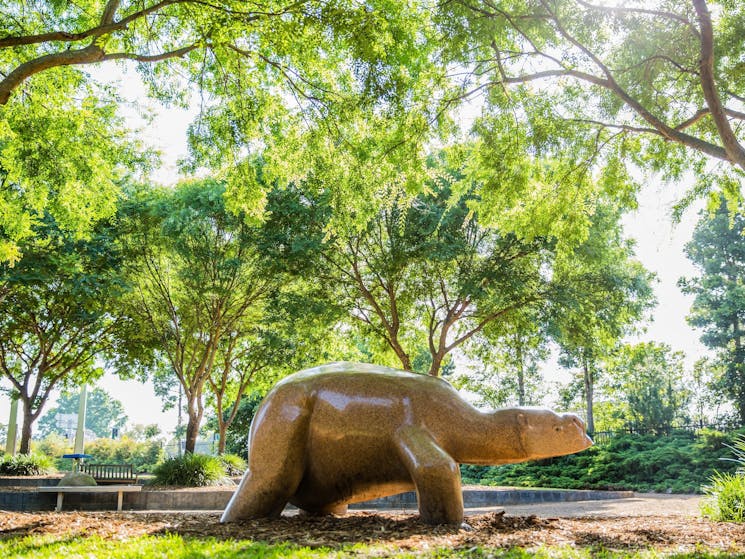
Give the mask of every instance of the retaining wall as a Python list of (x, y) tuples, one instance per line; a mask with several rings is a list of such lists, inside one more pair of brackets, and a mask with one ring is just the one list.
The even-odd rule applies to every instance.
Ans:
[[(176, 510), (187, 511), (224, 510), (236, 487), (215, 487), (195, 489), (147, 489), (137, 493), (123, 493), (123, 510)], [(633, 496), (633, 492), (623, 491), (589, 491), (545, 489), (486, 488), (482, 489), (466, 488), (463, 492), (466, 508), (553, 502), (560, 502), (627, 498)], [(13, 511), (47, 511), (55, 509), (56, 493), (40, 493), (33, 490), (33, 486), (56, 485), (59, 478), (36, 478), (36, 483), (28, 482), (21, 484), (15, 478), (13, 487), (7, 487), (7, 479), (0, 481), (0, 510)], [(111, 510), (116, 508), (116, 494), (85, 494), (65, 493), (63, 510)], [(351, 505), (351, 509), (399, 509), (406, 510), (417, 509), (416, 495), (413, 491)], [(2, 485), (6, 485), (4, 492)]]

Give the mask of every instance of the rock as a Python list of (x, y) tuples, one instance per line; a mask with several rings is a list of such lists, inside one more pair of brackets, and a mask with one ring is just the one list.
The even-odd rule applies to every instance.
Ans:
[(96, 486), (97, 484), (93, 477), (88, 474), (79, 472), (71, 472), (62, 477), (58, 485), (61, 486), (71, 486), (75, 487), (92, 486)]

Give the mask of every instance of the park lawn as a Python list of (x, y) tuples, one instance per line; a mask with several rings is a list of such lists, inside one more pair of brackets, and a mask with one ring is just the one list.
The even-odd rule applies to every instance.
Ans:
[(454, 558), (537, 559), (726, 559), (743, 558), (745, 554), (723, 552), (699, 547), (695, 552), (674, 552), (650, 548), (643, 550), (609, 550), (595, 546), (580, 547), (564, 546), (552, 546), (529, 549), (519, 547), (508, 549), (473, 546), (452, 549), (443, 547), (417, 550), (402, 550), (391, 544), (362, 545), (358, 544), (327, 548), (298, 547), (289, 543), (268, 544), (246, 540), (223, 540), (212, 538), (195, 538), (169, 534), (156, 536), (149, 535), (117, 540), (106, 539), (96, 535), (88, 537), (31, 536), (11, 537), (0, 540), (0, 556), (4, 559), (173, 559), (264, 559), (285, 558), (300, 559), (311, 558), (382, 557), (407, 558), (432, 557), (440, 559)]

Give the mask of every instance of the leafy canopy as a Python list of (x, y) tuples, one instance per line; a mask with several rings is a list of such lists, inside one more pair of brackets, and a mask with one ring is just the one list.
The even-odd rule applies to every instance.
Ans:
[[(67, 71), (59, 75), (44, 75), (26, 88), (24, 96), (0, 109), (0, 262), (17, 262), (21, 255), (19, 244), (34, 237), (36, 228), (48, 213), (58, 227), (76, 239), (89, 235), (97, 222), (114, 214), (121, 183), (126, 177), (143, 172), (150, 168), (153, 158), (126, 129), (118, 113), (115, 100), (102, 99), (106, 92), (99, 88), (81, 83)], [(72, 80), (71, 86), (63, 83), (67, 78)]]
[[(743, 3), (726, 0), (595, 2), (583, 0), (558, 0), (474, 2), (458, 0), (441, 4), (437, 22), (444, 40), (444, 58), (460, 66), (461, 97), (484, 92), (492, 129), (519, 129), (513, 138), (504, 137), (506, 146), (521, 144), (522, 149), (553, 154), (568, 174), (577, 177), (594, 170), (613, 175), (625, 175), (628, 163), (663, 172), (667, 178), (678, 179), (686, 169), (695, 171), (698, 181), (693, 196), (715, 188), (737, 198), (745, 169), (742, 53), (744, 32)], [(527, 175), (509, 164), (519, 181)]]
[[(377, 160), (395, 151), (404, 136), (418, 146), (436, 117), (432, 95), (442, 77), (432, 55), (429, 5), (391, 0), (374, 0), (369, 2), (312, 0), (300, 2), (269, 0), (247, 4), (238, 0), (209, 3), (197, 0), (44, 2), (35, 0), (22, 3), (0, 1), (0, 170), (8, 175), (0, 205), (0, 260), (17, 258), (16, 240), (30, 234), (26, 204), (40, 212), (49, 206), (63, 226), (64, 208), (68, 201), (85, 199), (88, 205), (69, 218), (81, 232), (96, 218), (113, 213), (115, 163), (126, 165), (125, 148), (112, 107), (117, 100), (113, 90), (96, 86), (84, 66), (117, 60), (136, 65), (152, 96), (166, 103), (194, 103), (188, 92), (199, 96), (199, 114), (189, 131), (190, 156), (185, 164), (188, 171), (207, 166), (224, 178), (233, 209), (254, 218), (262, 216), (267, 187), (306, 175), (310, 168), (334, 161), (342, 144)], [(372, 148), (364, 133), (346, 123), (370, 121), (370, 130), (388, 130), (390, 141)], [(262, 153), (268, 180), (259, 181), (251, 160)], [(9, 218), (16, 214), (23, 216), (17, 223)]]

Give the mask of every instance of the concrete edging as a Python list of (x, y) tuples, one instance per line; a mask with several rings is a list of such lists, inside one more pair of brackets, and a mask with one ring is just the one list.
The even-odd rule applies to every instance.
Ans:
[[(497, 488), (473, 489), (469, 488), (463, 490), (465, 508), (513, 505), (631, 498), (635, 494), (630, 491), (610, 491), (543, 489)], [(123, 510), (223, 510), (236, 487), (215, 487), (195, 489), (146, 489), (138, 493), (125, 493), (123, 497)], [(0, 510), (15, 511), (36, 511), (53, 510), (56, 504), (54, 494), (28, 490), (3, 492), (0, 486)], [(72, 494), (65, 496), (65, 510), (111, 510), (116, 508), (116, 495), (104, 494)], [(417, 505), (415, 492), (401, 494), (350, 505), (351, 509), (415, 509)]]

